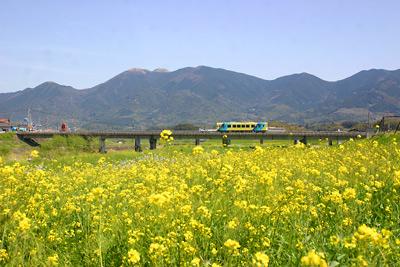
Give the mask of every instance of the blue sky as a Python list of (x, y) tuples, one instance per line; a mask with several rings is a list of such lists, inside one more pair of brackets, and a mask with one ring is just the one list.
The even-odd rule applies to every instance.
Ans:
[(400, 69), (400, 1), (354, 0), (338, 1), (304, 0), (254, 1), (237, 0), (225, 1), (221, 0), (143, 1), (95, 1), (61, 0), (57, 1), (1, 0), (0, 5), (0, 92), (8, 92), (36, 86), (45, 81), (53, 81), (79, 88), (87, 88), (102, 82), (127, 69), (135, 67), (150, 69), (161, 67), (173, 70), (188, 66), (204, 65), (228, 69), (268, 79), (299, 72), (308, 72), (327, 80), (336, 80), (344, 78), (364, 69), (377, 68)]

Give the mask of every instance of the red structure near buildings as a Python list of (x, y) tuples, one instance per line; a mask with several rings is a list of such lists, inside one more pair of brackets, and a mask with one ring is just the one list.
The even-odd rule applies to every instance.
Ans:
[(68, 132), (68, 127), (66, 122), (62, 122), (60, 129), (60, 132)]

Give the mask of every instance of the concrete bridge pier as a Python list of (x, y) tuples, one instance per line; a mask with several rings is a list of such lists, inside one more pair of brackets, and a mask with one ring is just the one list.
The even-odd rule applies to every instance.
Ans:
[(264, 142), (264, 140), (262, 136), (259, 141), (260, 143), (261, 146)]
[(229, 138), (222, 138), (222, 144), (225, 146), (227, 146), (231, 144), (231, 139)]
[(101, 136), (99, 138), (99, 152), (104, 154), (104, 153), (108, 152), (106, 150), (106, 147), (105, 142), (106, 138)]
[(195, 145), (198, 146), (200, 145), (200, 140), (201, 139), (197, 138), (195, 140)]
[(330, 138), (328, 138), (328, 145), (331, 146), (333, 145), (333, 140)]
[(152, 150), (156, 149), (157, 139), (153, 136), (152, 135), (149, 139), (150, 149)]
[(307, 145), (307, 137), (306, 136), (302, 136), (304, 137), (299, 141), (302, 143), (306, 145)]
[(337, 137), (337, 143), (338, 145), (343, 143), (343, 141), (338, 135)]
[(136, 152), (142, 152), (141, 141), (140, 137), (136, 136), (135, 139), (135, 141), (134, 148)]

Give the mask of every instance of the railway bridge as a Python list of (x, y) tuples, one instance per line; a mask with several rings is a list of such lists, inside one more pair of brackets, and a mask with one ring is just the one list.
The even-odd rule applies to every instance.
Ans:
[[(338, 142), (352, 138), (366, 138), (370, 136), (365, 132), (347, 132), (325, 131), (285, 131), (279, 132), (269, 131), (257, 133), (249, 132), (231, 132), (227, 133), (215, 132), (189, 131), (173, 131), (172, 136), (176, 139), (193, 139), (195, 145), (200, 145), (200, 139), (219, 139), (224, 142), (231, 139), (238, 139), (259, 140), (260, 144), (263, 144), (264, 140), (292, 139), (296, 143), (300, 142), (307, 144), (309, 138), (327, 139), (330, 146), (334, 140)], [(79, 136), (86, 139), (91, 138), (99, 138), (99, 153), (106, 153), (106, 145), (105, 140), (114, 138), (123, 139), (134, 139), (134, 151), (142, 151), (141, 139), (149, 139), (150, 149), (156, 149), (157, 141), (160, 137), (161, 131), (140, 131), (118, 132), (85, 131), (75, 132), (17, 132), (18, 138), (23, 141), (32, 146), (40, 146), (39, 139), (47, 138), (51, 138), (55, 136), (62, 136), (66, 137), (71, 136)]]

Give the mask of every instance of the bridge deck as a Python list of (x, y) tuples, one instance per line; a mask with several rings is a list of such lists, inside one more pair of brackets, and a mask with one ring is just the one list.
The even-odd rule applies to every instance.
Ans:
[[(175, 139), (195, 139), (195, 144), (200, 145), (200, 139), (221, 139), (224, 144), (228, 144), (227, 139), (223, 139), (223, 137), (226, 133), (229, 139), (258, 139), (262, 145), (264, 140), (273, 139), (294, 139), (295, 143), (300, 142), (307, 144), (307, 138), (328, 138), (329, 145), (332, 145), (332, 139), (336, 139), (339, 144), (339, 140), (358, 137), (367, 137), (367, 133), (363, 132), (330, 132), (324, 131), (314, 132), (310, 131), (304, 132), (279, 132), (269, 131), (261, 133), (244, 132), (246, 133), (236, 132), (225, 133), (215, 132), (185, 131), (174, 131), (172, 135)], [(106, 153), (106, 145), (105, 140), (108, 138), (126, 138), (135, 140), (134, 151), (142, 151), (140, 138), (149, 138), (150, 149), (155, 149), (156, 147), (157, 140), (160, 136), (161, 131), (132, 131), (130, 132), (18, 132), (17, 134), (19, 139), (33, 146), (40, 146), (40, 144), (34, 140), (40, 138), (51, 138), (56, 135), (68, 137), (69, 136), (80, 136), (85, 138), (94, 137), (99, 137), (99, 153)]]

